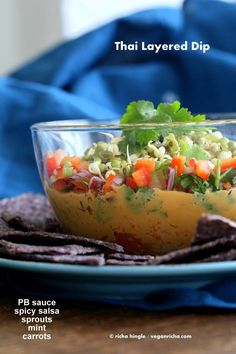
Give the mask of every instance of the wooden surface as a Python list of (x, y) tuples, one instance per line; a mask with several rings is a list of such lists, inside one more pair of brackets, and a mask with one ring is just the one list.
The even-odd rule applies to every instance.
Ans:
[[(58, 303), (61, 313), (53, 322), (50, 326), (50, 332), (54, 338), (50, 341), (23, 341), (22, 336), (25, 327), (14, 314), (14, 309), (17, 305), (17, 296), (6, 290), (2, 290), (0, 298), (0, 354), (76, 354), (80, 353), (87, 354), (99, 353), (110, 354), (141, 354), (146, 353), (197, 354), (206, 353), (211, 354), (236, 353), (236, 313), (231, 311), (213, 310), (193, 310), (164, 313), (151, 313), (140, 310), (114, 307), (112, 305), (70, 302)], [(119, 333), (146, 334), (191, 334), (193, 339), (183, 340), (166, 339), (160, 340), (147, 339), (143, 340), (133, 339), (110, 339), (109, 334), (115, 334)]]

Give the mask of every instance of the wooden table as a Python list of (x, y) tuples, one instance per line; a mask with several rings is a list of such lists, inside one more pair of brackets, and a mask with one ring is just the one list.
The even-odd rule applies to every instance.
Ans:
[[(190, 310), (160, 313), (152, 313), (134, 309), (114, 307), (110, 305), (93, 303), (69, 302), (58, 302), (61, 314), (55, 317), (50, 327), (50, 332), (53, 337), (51, 341), (23, 341), (22, 336), (25, 327), (14, 313), (14, 309), (17, 305), (17, 300), (19, 296), (4, 288), (1, 292), (0, 307), (0, 354), (76, 354), (80, 353), (87, 354), (99, 353), (108, 354), (141, 354), (145, 353), (198, 354), (204, 353), (213, 354), (236, 353), (236, 312), (217, 310)], [(155, 334), (191, 334), (193, 339), (161, 339), (110, 339), (109, 334), (123, 334), (144, 334), (148, 335)]]

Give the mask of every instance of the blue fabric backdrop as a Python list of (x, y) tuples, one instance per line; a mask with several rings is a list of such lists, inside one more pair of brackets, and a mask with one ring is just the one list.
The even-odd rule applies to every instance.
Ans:
[[(56, 120), (72, 118), (89, 118), (118, 117), (124, 110), (129, 100), (148, 99), (157, 103), (170, 97), (180, 99), (183, 105), (188, 107), (194, 112), (221, 112), (236, 111), (236, 5), (213, 0), (187, 0), (182, 9), (158, 8), (141, 12), (125, 18), (118, 19), (79, 38), (62, 44), (6, 77), (0, 79), (0, 169), (0, 197), (9, 196), (26, 191), (42, 191), (34, 158), (29, 128), (31, 124), (41, 121)], [(120, 40), (127, 42), (144, 41), (151, 43), (168, 43), (188, 41), (201, 41), (209, 43), (212, 48), (206, 55), (199, 51), (177, 52), (163, 52), (157, 55), (151, 52), (116, 52), (113, 43)]]

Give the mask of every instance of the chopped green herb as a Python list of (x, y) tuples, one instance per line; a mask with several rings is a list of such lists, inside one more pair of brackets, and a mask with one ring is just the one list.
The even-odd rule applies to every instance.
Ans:
[(195, 175), (189, 175), (184, 174), (176, 178), (178, 179), (175, 181), (180, 184), (182, 188), (190, 192), (195, 192), (204, 194), (208, 189), (213, 190), (211, 191), (215, 190), (214, 183), (214, 178), (210, 177), (208, 181), (205, 181), (203, 180), (199, 177)]
[[(205, 115), (201, 115), (193, 116), (189, 110), (185, 108), (181, 108), (179, 100), (172, 103), (160, 103), (155, 110), (155, 108), (152, 102), (141, 100), (136, 102), (131, 102), (127, 107), (126, 111), (120, 120), (120, 124), (145, 123), (152, 123), (156, 124), (160, 123), (183, 122), (199, 122), (205, 120)], [(157, 130), (145, 128), (134, 129), (124, 128), (123, 130), (123, 134), (125, 138), (119, 145), (121, 151), (124, 152), (126, 151), (126, 146), (129, 145), (131, 152), (135, 150), (148, 144), (149, 141), (156, 140), (160, 134)]]
[(143, 196), (144, 202), (147, 202), (151, 200), (154, 196), (154, 191), (150, 188), (140, 188), (138, 190), (140, 196), (141, 194), (142, 198)]

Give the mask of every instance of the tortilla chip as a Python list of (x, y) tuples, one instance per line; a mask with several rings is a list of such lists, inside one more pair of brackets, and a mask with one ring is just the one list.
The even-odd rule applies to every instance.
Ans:
[(63, 234), (49, 233), (41, 231), (35, 231), (27, 232), (17, 231), (13, 230), (13, 231), (0, 232), (0, 240), (4, 240), (10, 242), (18, 244), (36, 246), (59, 246), (74, 245), (78, 245), (86, 247), (92, 247), (96, 249), (101, 250), (108, 253), (113, 252), (123, 252), (123, 247), (115, 243), (106, 242), (98, 240), (86, 238), (85, 237)]
[(212, 255), (207, 258), (205, 258), (200, 262), (214, 262), (225, 261), (229, 261), (236, 260), (236, 249), (232, 249), (226, 252), (221, 252), (217, 254)]
[[(26, 193), (13, 198), (5, 199), (0, 202), (0, 209), (1, 217), (10, 225), (15, 228), (23, 231), (36, 230), (42, 230), (47, 231), (50, 224), (50, 231), (59, 231), (60, 225), (56, 218), (48, 201), (46, 197), (40, 194), (36, 194)], [(52, 225), (54, 225), (53, 230), (52, 229)]]
[(0, 217), (2, 213), (3, 212), (5, 207), (7, 204), (9, 200), (8, 198), (3, 198), (5, 199), (1, 199), (0, 202)]
[(236, 222), (218, 215), (206, 214), (204, 214), (199, 220), (197, 226), (195, 237), (193, 240), (192, 245), (196, 245), (203, 244), (209, 241), (211, 241), (229, 236), (236, 234)]
[(7, 223), (0, 217), (0, 233), (4, 231), (7, 231), (11, 229)]
[(123, 248), (116, 244), (88, 239), (86, 238), (62, 234), (48, 233), (41, 231), (28, 232), (18, 231), (13, 231), (2, 231), (0, 234), (0, 254), (2, 257), (9, 258), (45, 262), (50, 262), (74, 264), (101, 265), (105, 264), (104, 252), (109, 254), (111, 252), (122, 252)]
[(144, 265), (148, 263), (146, 262), (140, 261), (126, 260), (122, 259), (124, 260), (113, 259), (110, 259), (106, 260), (106, 265), (111, 265), (118, 266), (116, 265), (127, 266), (133, 266)]
[(69, 255), (54, 255), (32, 254), (17, 254), (14, 258), (14, 259), (31, 261), (42, 262), (58, 263), (84, 265), (92, 265), (101, 266), (105, 264), (104, 254), (94, 255), (79, 255), (75, 256)]
[(226, 237), (219, 239), (214, 240), (201, 245), (197, 245), (193, 246), (183, 249), (171, 252), (165, 255), (161, 256), (156, 256), (153, 260), (149, 261), (149, 264), (171, 264), (190, 263), (201, 262), (206, 259), (214, 255), (219, 254), (222, 252), (228, 252), (231, 250), (236, 248), (236, 235), (231, 235), (233, 236)]
[(87, 247), (79, 245), (75, 245), (53, 246), (41, 246), (29, 245), (11, 242), (7, 241), (3, 239), (0, 239), (0, 253), (4, 253), (13, 256), (17, 254), (31, 254), (54, 255), (58, 255), (62, 254), (70, 255), (75, 256), (73, 255), (77, 255), (98, 254), (103, 252), (97, 248), (93, 247)]
[(145, 255), (133, 255), (122, 253), (113, 253), (107, 256), (106, 264), (109, 265), (142, 265), (146, 264), (151, 260), (155, 258), (153, 256)]

